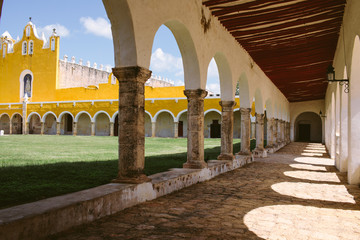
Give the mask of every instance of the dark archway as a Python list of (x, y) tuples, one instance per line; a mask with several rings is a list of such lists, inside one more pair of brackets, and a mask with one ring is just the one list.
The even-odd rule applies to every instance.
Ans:
[(321, 142), (322, 140), (322, 124), (320, 116), (318, 114), (311, 112), (306, 112), (302, 113), (296, 118), (295, 123), (295, 141), (306, 142)]

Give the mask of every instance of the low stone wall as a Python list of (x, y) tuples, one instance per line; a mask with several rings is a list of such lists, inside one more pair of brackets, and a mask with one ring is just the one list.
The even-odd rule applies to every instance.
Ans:
[(168, 171), (149, 176), (153, 182), (138, 184), (118, 184), (112, 183), (86, 190), (61, 196), (46, 199), (31, 203), (0, 210), (0, 239), (5, 240), (22, 239), (37, 239), (66, 230), (71, 227), (90, 222), (105, 216), (113, 214), (127, 208), (143, 202), (148, 201), (192, 185), (201, 182), (208, 180), (220, 174), (233, 170), (253, 161), (252, 156), (245, 156), (237, 155), (234, 161), (224, 161), (212, 160), (208, 162), (208, 167), (203, 169), (172, 169)]

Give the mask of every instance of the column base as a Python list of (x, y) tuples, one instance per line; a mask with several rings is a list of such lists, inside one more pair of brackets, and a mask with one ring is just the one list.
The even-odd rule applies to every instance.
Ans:
[(259, 148), (255, 148), (253, 151), (254, 157), (258, 157), (263, 158), (267, 157), (267, 152), (264, 148), (260, 149)]
[(134, 184), (138, 184), (146, 182), (150, 182), (153, 181), (144, 174), (141, 174), (136, 176), (130, 177), (126, 177), (122, 176), (112, 180), (111, 182), (114, 183), (123, 183)]
[(275, 147), (272, 145), (268, 145), (267, 147), (266, 145), (265, 151), (266, 149), (267, 153), (274, 153), (275, 151)]
[(217, 158), (217, 160), (229, 160), (231, 161), (235, 159), (233, 158), (235, 158), (233, 154), (220, 154)]
[(236, 154), (235, 157), (236, 159), (240, 160), (240, 159), (247, 164), (248, 164), (254, 161), (253, 155), (251, 154), (246, 154), (248, 155), (242, 154)]
[(207, 163), (203, 161), (198, 161), (200, 162), (187, 162), (183, 164), (183, 168), (196, 169), (202, 169), (207, 167)]

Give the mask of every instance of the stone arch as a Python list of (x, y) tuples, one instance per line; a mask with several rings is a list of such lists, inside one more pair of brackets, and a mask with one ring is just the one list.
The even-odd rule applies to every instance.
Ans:
[(0, 114), (0, 130), (4, 130), (4, 134), (10, 134), (10, 118), (9, 114), (5, 113), (1, 113), (3, 114)]
[(257, 88), (255, 91), (255, 112), (260, 114), (264, 113), (264, 104), (262, 96), (261, 90)]
[[(110, 121), (115, 123), (115, 119), (118, 115), (118, 111), (116, 111), (112, 116)], [(145, 110), (145, 112), (146, 112), (146, 111)]]
[(150, 113), (149, 112), (145, 110), (144, 118), (145, 130), (145, 137), (151, 137), (152, 135), (152, 117)]
[(217, 52), (214, 56), (215, 61), (217, 65), (219, 73), (221, 100), (226, 101), (234, 101), (235, 93), (235, 87), (232, 80), (232, 72), (230, 66), (226, 57), (223, 53), (219, 52)]
[(118, 136), (119, 132), (119, 115), (117, 110), (112, 116), (110, 122), (113, 122), (114, 124), (114, 131), (113, 136)]
[(251, 106), (250, 94), (249, 89), (249, 85), (247, 77), (248, 76), (244, 73), (243, 72), (239, 78), (239, 95), (240, 107), (245, 108), (250, 108)]
[(221, 113), (219, 110), (215, 109), (210, 109), (205, 112), (204, 113), (204, 138), (220, 138), (221, 136)]
[(72, 135), (73, 130), (73, 126), (74, 118), (73, 114), (67, 111), (65, 111), (61, 113), (58, 118), (58, 122), (60, 123), (60, 134), (63, 135)]
[(11, 129), (12, 134), (22, 134), (23, 132), (23, 119), (21, 115), (21, 114), (16, 112), (16, 113), (13, 114), (11, 118), (11, 125), (12, 129)]
[(37, 112), (34, 112), (30, 113), (27, 119), (29, 130), (28, 128), (29, 134), (41, 134), (41, 116)]
[(88, 112), (84, 111), (80, 111), (76, 116), (75, 121), (77, 124), (77, 135), (82, 135), (86, 136), (91, 135), (91, 125), (93, 121), (92, 120), (91, 116)]
[(179, 112), (176, 118), (176, 122), (178, 122), (178, 137), (187, 137), (187, 124), (188, 126), (187, 119), (187, 109), (186, 109)]
[(176, 121), (176, 117), (174, 115), (170, 110), (164, 109), (159, 111), (154, 115), (153, 121), (154, 119), (155, 123), (157, 121), (157, 117), (162, 113), (165, 112), (169, 113), (172, 117), (174, 122)]
[(99, 111), (94, 115), (95, 127), (95, 135), (98, 136), (109, 136), (110, 134), (110, 121), (111, 117), (110, 116), (107, 112), (103, 111)]
[(265, 103), (267, 118), (274, 118), (274, 112), (273, 107), (272, 100), (273, 99), (269, 98), (265, 101)]
[(154, 117), (155, 121), (156, 119), (155, 136), (160, 137), (174, 137), (174, 122), (175, 118), (173, 114), (170, 111), (166, 110), (161, 110), (163, 111), (159, 111)]
[(89, 117), (91, 122), (94, 122), (94, 120), (91, 116), (91, 114), (86, 111), (80, 111), (76, 116), (74, 121), (77, 122), (78, 122), (79, 118), (82, 114), (87, 114)]
[(309, 111), (305, 112), (303, 112), (296, 116), (295, 121), (295, 126), (294, 131), (295, 141), (314, 142), (321, 142), (322, 140), (322, 122), (320, 117), (317, 113)]
[(55, 135), (57, 132), (57, 119), (56, 114), (50, 111), (43, 115), (42, 121), (44, 124), (44, 134), (51, 135)]

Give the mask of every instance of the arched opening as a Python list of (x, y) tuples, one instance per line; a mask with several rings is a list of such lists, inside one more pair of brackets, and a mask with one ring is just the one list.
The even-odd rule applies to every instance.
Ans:
[(30, 117), (29, 126), (29, 134), (41, 134), (41, 121), (40, 117), (36, 114), (34, 114)]
[(60, 134), (63, 135), (72, 135), (73, 131), (73, 117), (68, 113), (64, 113), (66, 114), (63, 114), (60, 120)]
[(118, 116), (119, 116), (117, 113), (114, 121), (114, 134), (113, 132), (114, 136), (118, 136), (119, 134), (119, 120)]
[(239, 138), (240, 140), (241, 136), (241, 115), (240, 110), (236, 110), (235, 112), (234, 110), (234, 121), (233, 134), (233, 138)]
[(319, 115), (313, 112), (306, 112), (302, 113), (296, 118), (295, 123), (295, 141), (302, 142), (321, 142), (322, 140), (322, 124), (321, 119)]
[(207, 76), (207, 80), (206, 89), (208, 92), (208, 97), (220, 97), (220, 84), (219, 73), (217, 63), (214, 58), (212, 58), (208, 66)]
[(265, 109), (264, 114), (264, 129), (263, 127), (264, 131), (263, 129), (264, 133), (264, 147), (268, 146), (267, 145), (268, 133), (268, 123), (267, 116), (267, 112)]
[(215, 111), (209, 111), (205, 113), (204, 122), (204, 138), (220, 138), (221, 136), (221, 115), (219, 112)]
[(168, 112), (162, 112), (157, 116), (156, 121), (156, 131), (155, 136), (160, 137), (174, 137), (174, 119), (172, 115)]
[(109, 116), (104, 113), (100, 113), (96, 116), (95, 121), (95, 135), (98, 136), (109, 136), (110, 134), (110, 121)]
[(179, 119), (178, 122), (178, 137), (187, 137), (187, 111), (186, 111), (182, 113), (181, 114), (178, 119)]
[(57, 132), (56, 126), (57, 128), (56, 117), (52, 114), (47, 114), (45, 118), (44, 125), (44, 134), (49, 135), (56, 135), (56, 130)]
[(11, 121), (12, 129), (12, 134), (22, 134), (23, 132), (22, 125), (23, 127), (23, 120), (21, 115), (20, 114), (16, 114), (12, 117)]
[(152, 135), (152, 125), (151, 118), (149, 114), (145, 113), (145, 137), (151, 137)]
[(77, 126), (77, 135), (82, 135), (86, 136), (91, 135), (91, 120), (88, 114), (84, 113), (83, 113), (78, 117)]
[(4, 132), (4, 134), (10, 134), (10, 119), (9, 115), (5, 114), (3, 114), (0, 118), (0, 130), (3, 130)]

